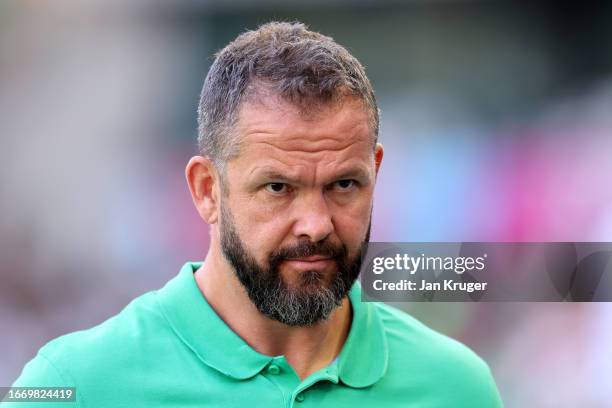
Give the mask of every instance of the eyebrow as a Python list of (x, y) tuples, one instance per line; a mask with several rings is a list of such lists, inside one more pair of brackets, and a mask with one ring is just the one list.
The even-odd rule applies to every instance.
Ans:
[[(250, 174), (252, 179), (264, 179), (273, 180), (280, 182), (298, 185), (301, 184), (299, 179), (289, 175), (282, 173), (276, 169), (267, 167), (262, 170), (258, 169), (254, 169)], [(346, 179), (356, 179), (364, 184), (368, 184), (370, 181), (370, 173), (360, 167), (356, 167), (340, 173), (336, 176), (334, 176), (331, 182)]]
[(357, 167), (359, 168), (354, 168), (341, 173), (335, 178), (336, 180), (351, 179), (356, 179), (366, 181), (370, 181), (370, 173), (361, 167)]
[(294, 184), (298, 184), (299, 180), (273, 169), (266, 169), (259, 172), (255, 170), (251, 173), (252, 177), (258, 179), (265, 179), (274, 180), (280, 182), (284, 182)]

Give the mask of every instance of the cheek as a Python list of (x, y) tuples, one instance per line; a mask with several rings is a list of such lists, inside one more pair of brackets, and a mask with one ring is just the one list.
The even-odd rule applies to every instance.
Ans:
[(362, 200), (356, 200), (348, 206), (344, 206), (335, 211), (334, 218), (334, 226), (339, 237), (346, 246), (352, 251), (357, 249), (365, 236), (369, 223), (371, 214), (372, 202), (371, 198)]
[(232, 206), (236, 227), (244, 244), (260, 263), (265, 261), (270, 253), (279, 247), (283, 240), (288, 230), (288, 225), (287, 218), (277, 210), (256, 200), (246, 198), (242, 200), (237, 200)]

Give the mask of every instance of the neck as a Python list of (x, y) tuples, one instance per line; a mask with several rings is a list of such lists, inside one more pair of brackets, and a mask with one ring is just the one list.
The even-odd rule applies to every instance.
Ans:
[(248, 296), (244, 288), (223, 256), (218, 245), (211, 241), (211, 247), (204, 263), (195, 273), (197, 285), (209, 304), (227, 325), (239, 336), (255, 350), (265, 355), (274, 356), (284, 355), (287, 361), (301, 379), (330, 364), (338, 355), (347, 337), (352, 318), (351, 306), (348, 299), (344, 298), (341, 305), (332, 312), (329, 318), (308, 327), (292, 327), (271, 319), (259, 312)]

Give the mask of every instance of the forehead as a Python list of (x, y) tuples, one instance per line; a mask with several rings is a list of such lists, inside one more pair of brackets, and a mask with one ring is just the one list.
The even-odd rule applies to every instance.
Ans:
[(261, 158), (278, 153), (296, 156), (313, 156), (345, 152), (355, 154), (359, 151), (366, 153), (373, 151), (374, 143), (368, 112), (360, 99), (353, 97), (347, 97), (340, 101), (319, 105), (307, 111), (277, 98), (269, 98), (259, 101), (251, 101), (242, 105), (236, 125), (239, 141), (239, 156), (247, 155), (257, 149), (259, 154), (266, 153)]

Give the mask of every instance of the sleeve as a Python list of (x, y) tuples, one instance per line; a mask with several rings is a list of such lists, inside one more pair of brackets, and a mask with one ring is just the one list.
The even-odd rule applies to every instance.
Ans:
[[(75, 383), (67, 373), (62, 373), (49, 359), (39, 352), (37, 356), (25, 365), (21, 374), (12, 385), (12, 387), (75, 387), (76, 397), (76, 401), (56, 402), (47, 401), (43, 404), (45, 408), (57, 408), (68, 407), (75, 408), (82, 407), (81, 399)], [(6, 396), (0, 395), (4, 399), (0, 401), (0, 408), (41, 408), (40, 402), (6, 402)]]

